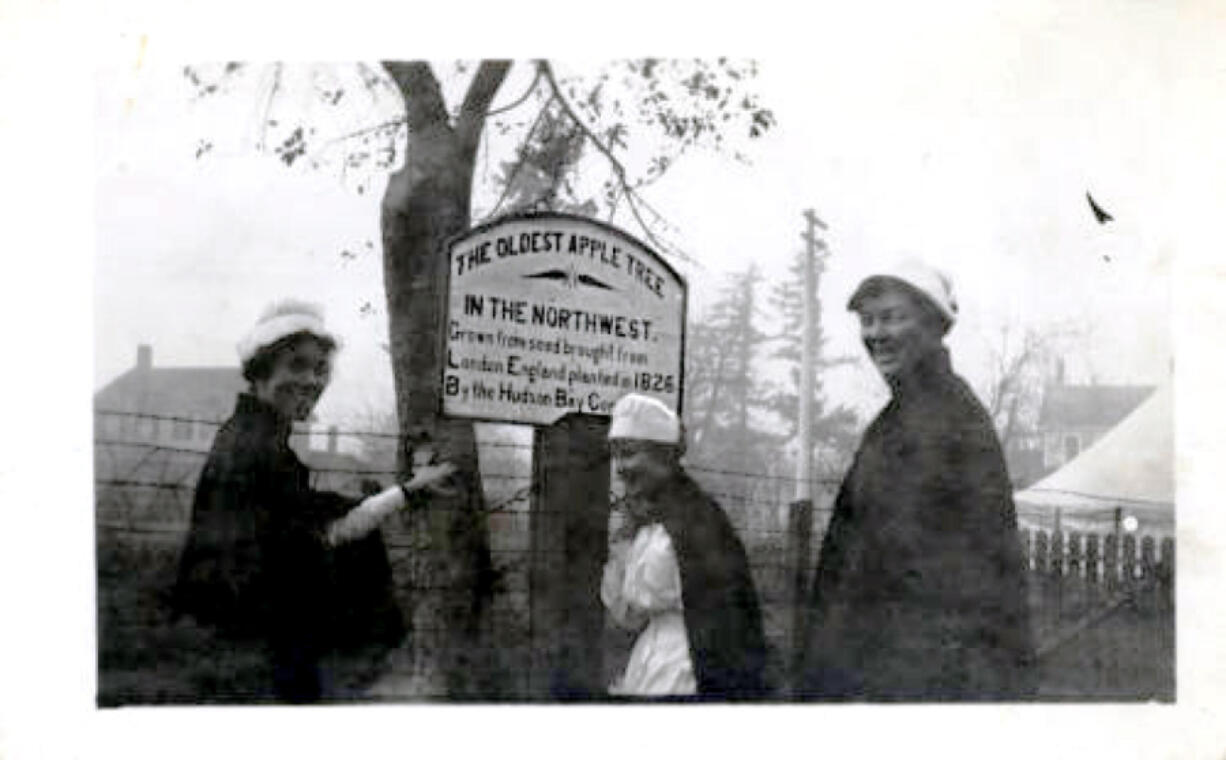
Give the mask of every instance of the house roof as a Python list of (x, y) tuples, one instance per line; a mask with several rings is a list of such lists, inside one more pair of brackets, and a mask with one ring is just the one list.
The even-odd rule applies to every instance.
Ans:
[(1122, 422), (1060, 469), (1016, 495), (1020, 518), (1049, 517), (1057, 508), (1063, 510), (1065, 525), (1073, 529), (1111, 524), (1116, 506), (1137, 518), (1147, 532), (1168, 532), (1173, 529), (1173, 508), (1175, 499), (1173, 394), (1169, 385), (1156, 392)]
[(1075, 386), (1069, 385), (1052, 385), (1045, 393), (1040, 412), (1039, 425), (1041, 429), (1110, 428), (1117, 424), (1154, 392), (1154, 386), (1108, 385)]
[(224, 419), (233, 411), (236, 395), (246, 389), (247, 385), (238, 367), (152, 367), (142, 368), (138, 366), (129, 370), (98, 391), (93, 399), (97, 411), (121, 411), (216, 420)]

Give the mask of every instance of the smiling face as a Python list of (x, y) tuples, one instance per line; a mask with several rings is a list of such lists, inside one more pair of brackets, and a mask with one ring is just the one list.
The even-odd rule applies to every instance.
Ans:
[(664, 486), (673, 476), (677, 467), (675, 447), (654, 442), (629, 439), (621, 439), (610, 442), (616, 470), (624, 486), (629, 510), (640, 521), (650, 521), (659, 517), (659, 509), (654, 500)]
[(874, 292), (866, 294), (857, 301), (856, 310), (860, 319), (862, 340), (873, 363), (887, 382), (892, 382), (907, 374), (922, 357), (939, 348), (944, 330), (940, 320), (933, 309), (927, 308), (910, 292), (902, 286), (884, 286)]
[(266, 376), (252, 380), (252, 387), (255, 397), (276, 408), (286, 419), (301, 421), (307, 420), (330, 379), (332, 349), (310, 335), (301, 335), (277, 349)]

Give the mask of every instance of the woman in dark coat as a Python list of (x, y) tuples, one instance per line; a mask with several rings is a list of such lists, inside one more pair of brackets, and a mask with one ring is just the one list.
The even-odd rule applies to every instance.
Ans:
[(891, 400), (869, 427), (840, 491), (822, 544), (803, 649), (798, 660), (797, 697), (804, 699), (930, 700), (981, 700), (1022, 699), (1034, 693), (1034, 663), (1023, 567), (1010, 482), (991, 419), (965, 382), (953, 372), (942, 339), (957, 315), (948, 280), (925, 265), (911, 263), (864, 281), (848, 304), (860, 316), (863, 340), (872, 360), (891, 388)]
[(363, 674), (321, 671), (321, 664), (330, 656), (363, 655), (349, 661), (366, 664), (369, 677), (376, 672), (373, 663), (402, 640), (406, 629), (392, 593), (390, 565), (377, 525), (387, 509), (372, 514), (371, 506), (385, 507), (386, 498), (357, 499), (311, 489), (307, 469), (287, 444), (294, 421), (307, 419), (328, 382), (336, 340), (325, 330), (317, 308), (289, 301), (272, 307), (238, 347), (251, 392), (239, 395), (233, 416), (220, 427), (196, 489), (191, 523), (172, 597), (177, 612), (192, 616), (217, 634), (220, 651), (199, 654), (214, 660), (223, 676), (200, 697), (204, 701), (262, 701), (307, 702), (337, 696), (343, 681)]

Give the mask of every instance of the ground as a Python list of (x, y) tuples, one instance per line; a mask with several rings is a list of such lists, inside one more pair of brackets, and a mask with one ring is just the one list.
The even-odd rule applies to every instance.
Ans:
[[(219, 674), (260, 666), (246, 655), (228, 650), (189, 620), (171, 621), (162, 596), (174, 574), (177, 546), (172, 542), (114, 542), (102, 537), (98, 544), (98, 705), (105, 707), (135, 704), (199, 703)], [(1054, 586), (1040, 578), (1033, 584), (1032, 603), (1040, 639), (1054, 645), (1041, 660), (1041, 700), (1127, 701), (1174, 700), (1174, 616), (1170, 593), (1160, 587), (1142, 591), (1081, 631), (1077, 626), (1089, 611), (1105, 609), (1110, 596), (1105, 589), (1062, 588), (1058, 610), (1053, 604)], [(764, 558), (760, 547), (751, 548), (770, 652), (769, 678), (782, 690), (791, 623), (788, 568), (769, 559), (779, 555), (777, 546)], [(509, 672), (524, 674), (530, 653), (530, 628), (510, 590), (494, 605), (495, 623), (502, 632), (498, 654)], [(367, 699), (382, 701), (411, 699), (416, 687), (413, 676), (395, 671), (377, 683)], [(628, 654), (633, 636), (609, 629), (603, 642), (605, 671), (611, 680)], [(508, 685), (523, 692), (526, 677)]]

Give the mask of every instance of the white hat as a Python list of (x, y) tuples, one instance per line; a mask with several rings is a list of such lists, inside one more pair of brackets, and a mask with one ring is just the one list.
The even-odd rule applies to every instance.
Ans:
[(676, 414), (658, 399), (634, 393), (624, 396), (616, 402), (612, 410), (612, 418), (608, 435), (608, 439), (631, 439), (644, 440), (676, 445), (681, 441), (680, 422)]
[(317, 304), (293, 299), (286, 299), (269, 304), (253, 328), (236, 344), (241, 363), (245, 364), (262, 348), (266, 347), (287, 336), (300, 332), (307, 332), (339, 345), (339, 339), (325, 328), (323, 318), (323, 307)]
[(957, 321), (958, 307), (950, 279), (945, 273), (916, 259), (907, 259), (886, 267), (871, 274), (862, 280), (849, 300), (847, 309), (855, 310), (867, 287), (882, 279), (888, 279), (898, 281), (908, 286), (926, 298), (948, 321), (950, 327)]

